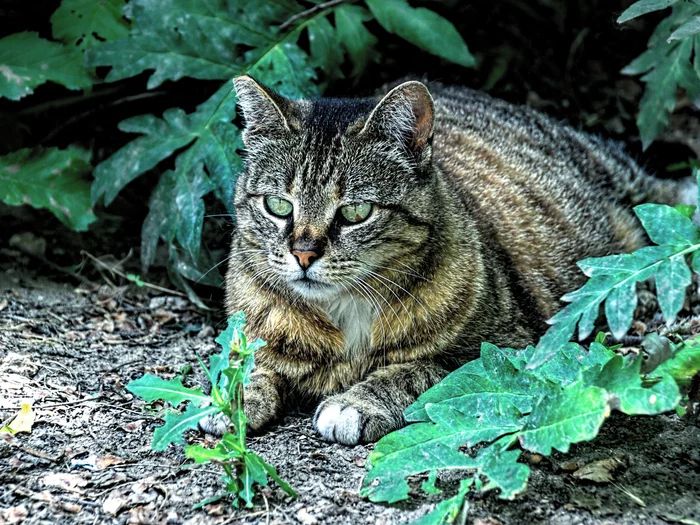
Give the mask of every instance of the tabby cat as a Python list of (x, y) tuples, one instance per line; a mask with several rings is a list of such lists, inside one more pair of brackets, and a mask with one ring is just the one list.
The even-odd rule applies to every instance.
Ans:
[(477, 356), (481, 341), (518, 348), (535, 342), (546, 328), (545, 321), (560, 309), (559, 297), (585, 282), (575, 264), (579, 259), (635, 250), (645, 244), (646, 238), (630, 207), (645, 200), (675, 204), (690, 186), (658, 180), (646, 174), (617, 144), (575, 130), (529, 108), (512, 105), (472, 90), (431, 84), (432, 96), (424, 84), (414, 81), (403, 83), (380, 99), (288, 100), (246, 75), (234, 81), (246, 125), (243, 137), (246, 149), (245, 169), (237, 183), (235, 202), (237, 215), (226, 282), (228, 312), (245, 311), (250, 336), (263, 338), (268, 344), (256, 353), (257, 368), (245, 393), (245, 407), (251, 429), (257, 429), (276, 419), (285, 405), (310, 397), (320, 401), (312, 423), (323, 438), (345, 444), (373, 441), (404, 424), (403, 409), (457, 366)]

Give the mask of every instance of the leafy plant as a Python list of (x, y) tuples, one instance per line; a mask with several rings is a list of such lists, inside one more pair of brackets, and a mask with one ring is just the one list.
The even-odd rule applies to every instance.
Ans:
[(167, 381), (149, 373), (129, 383), (126, 389), (148, 402), (163, 400), (175, 406), (185, 402), (185, 412), (168, 412), (165, 417), (165, 424), (155, 430), (152, 443), (152, 450), (164, 450), (171, 443), (182, 443), (182, 435), (186, 430), (196, 428), (202, 417), (222, 414), (229, 422), (233, 432), (226, 432), (216, 446), (210, 449), (199, 445), (185, 445), (186, 457), (192, 459), (197, 463), (218, 463), (224, 471), (221, 479), (225, 487), (225, 492), (201, 502), (198, 507), (225, 497), (230, 497), (234, 506), (238, 507), (242, 499), (247, 507), (253, 506), (254, 484), (267, 487), (268, 475), (286, 492), (292, 496), (297, 496), (290, 486), (278, 476), (275, 468), (269, 465), (259, 456), (246, 447), (246, 418), (243, 408), (243, 387), (250, 381), (250, 374), (254, 367), (254, 351), (266, 344), (260, 339), (248, 342), (244, 333), (245, 317), (241, 311), (229, 318), (227, 328), (216, 339), (223, 349), (220, 353), (209, 358), (209, 368), (200, 360), (201, 365), (212, 386), (210, 395), (203, 394), (201, 388), (188, 388), (183, 386), (181, 375)]
[[(648, 375), (641, 375), (640, 370), (643, 359), (618, 356), (603, 345), (601, 337), (586, 350), (574, 343), (567, 344), (546, 364), (534, 370), (527, 367), (536, 350), (531, 346), (524, 350), (500, 349), (488, 343), (482, 345), (480, 358), (466, 364), (419, 397), (404, 413), (409, 425), (382, 438), (370, 456), (361, 494), (376, 502), (393, 502), (409, 499), (409, 477), (429, 472), (430, 478), (422, 487), (423, 492), (432, 493), (437, 472), (449, 470), (470, 471), (476, 487), (483, 491), (500, 489), (499, 498), (511, 499), (525, 489), (530, 472), (529, 466), (518, 462), (522, 450), (549, 456), (553, 449), (566, 453), (572, 444), (593, 439), (613, 409), (629, 415), (657, 414), (674, 409), (682, 398), (674, 378), (676, 369), (684, 368), (686, 374), (700, 370), (700, 340), (695, 340), (678, 345), (669, 361)], [(471, 481), (465, 480), (456, 496), (438, 505), (434, 512), (419, 520), (422, 525), (453, 522), (466, 497)], [(478, 452), (471, 456), (462, 448), (478, 446)]]
[(93, 168), (90, 164), (90, 152), (77, 146), (71, 146), (64, 150), (56, 148), (45, 148), (23, 149), (0, 157), (0, 200), (10, 205), (30, 205), (36, 208), (47, 208), (62, 222), (77, 231), (87, 230), (89, 224), (96, 220), (91, 207), (89, 184), (83, 178)]
[(643, 204), (633, 208), (654, 246), (644, 247), (633, 253), (586, 259), (577, 263), (584, 274), (590, 278), (583, 287), (561, 297), (569, 304), (548, 321), (552, 326), (540, 340), (529, 367), (536, 368), (555, 355), (559, 348), (571, 339), (577, 326), (579, 340), (584, 340), (592, 333), (600, 308), (601, 303), (605, 302), (605, 317), (614, 336), (619, 339), (628, 332), (637, 303), (636, 283), (655, 278), (658, 301), (667, 325), (672, 324), (683, 305), (687, 287), (692, 281), (692, 274), (687, 261), (689, 257), (693, 271), (700, 272), (700, 230), (691, 219), (696, 207), (674, 207), (656, 204)]
[(642, 80), (646, 85), (637, 120), (644, 148), (647, 148), (668, 124), (670, 114), (676, 108), (678, 87), (683, 88), (690, 99), (696, 99), (700, 94), (700, 3), (696, 0), (687, 1), (675, 0), (639, 0), (622, 13), (617, 22), (622, 23), (648, 13), (661, 10), (672, 6), (672, 13), (659, 23), (649, 41), (647, 50), (624, 68), (621, 73), (632, 75), (643, 75)]

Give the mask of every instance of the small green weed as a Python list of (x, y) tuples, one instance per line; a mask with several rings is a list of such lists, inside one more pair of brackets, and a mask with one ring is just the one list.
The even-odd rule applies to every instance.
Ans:
[(269, 475), (288, 495), (297, 496), (292, 488), (278, 476), (276, 469), (246, 447), (246, 418), (243, 408), (243, 386), (249, 383), (251, 372), (254, 366), (254, 351), (266, 344), (260, 338), (249, 343), (243, 331), (245, 320), (244, 313), (240, 312), (228, 319), (228, 327), (216, 340), (222, 347), (222, 352), (209, 358), (209, 367), (199, 361), (212, 386), (210, 395), (203, 394), (201, 388), (194, 389), (183, 386), (182, 375), (167, 381), (156, 376), (149, 374), (127, 384), (127, 390), (149, 402), (160, 400), (166, 401), (175, 406), (185, 401), (186, 405), (184, 412), (170, 412), (165, 417), (165, 424), (154, 431), (152, 450), (164, 450), (171, 443), (181, 443), (183, 431), (196, 428), (200, 419), (206, 416), (223, 414), (228, 420), (234, 432), (226, 432), (217, 446), (211, 449), (198, 445), (185, 445), (186, 456), (198, 463), (218, 463), (224, 471), (221, 479), (225, 487), (224, 492), (200, 502), (196, 508), (229, 496), (234, 506), (238, 507), (242, 499), (247, 507), (253, 507), (254, 485), (267, 486)]

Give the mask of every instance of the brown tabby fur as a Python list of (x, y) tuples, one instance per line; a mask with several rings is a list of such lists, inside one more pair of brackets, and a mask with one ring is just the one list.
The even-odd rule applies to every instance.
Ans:
[[(545, 321), (560, 309), (560, 296), (582, 285), (585, 279), (574, 263), (584, 258), (635, 250), (645, 243), (644, 234), (630, 207), (646, 200), (674, 204), (679, 197), (680, 185), (651, 178), (615, 144), (575, 130), (529, 108), (515, 106), (468, 89), (431, 84), (432, 98), (423, 84), (411, 81), (392, 90), (384, 99), (289, 101), (246, 76), (234, 81), (247, 124), (244, 136), (248, 158), (236, 190), (237, 217), (226, 284), (228, 312), (245, 311), (250, 337), (262, 337), (268, 344), (256, 353), (257, 371), (245, 394), (250, 427), (260, 428), (279, 415), (284, 405), (305, 396), (326, 397), (316, 412), (315, 425), (324, 438), (345, 443), (374, 440), (404, 424), (402, 412), (416, 397), (462, 363), (475, 357), (482, 341), (518, 348), (533, 343), (546, 327)], [(347, 288), (355, 301), (367, 301), (374, 315), (368, 344), (350, 353), (345, 346), (345, 332), (335, 324), (319, 302), (294, 292), (267, 264), (277, 248), (285, 257), (295, 242), (316, 242), (328, 248), (329, 269), (335, 249), (338, 266), (362, 257), (375, 273), (362, 275), (363, 286)], [(329, 203), (330, 209), (351, 202), (375, 202), (375, 221), (351, 230), (335, 226), (332, 211), (323, 215), (319, 202)], [(287, 223), (274, 225), (255, 202), (273, 190), (277, 196), (292, 196), (300, 208)], [(362, 241), (347, 240), (361, 233)]]

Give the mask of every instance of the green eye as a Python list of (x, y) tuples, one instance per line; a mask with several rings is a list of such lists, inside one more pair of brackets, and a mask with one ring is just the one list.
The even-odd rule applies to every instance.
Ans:
[(366, 203), (359, 204), (354, 204), (341, 207), (340, 211), (345, 220), (351, 223), (358, 223), (364, 221), (370, 214), (372, 210), (372, 204)]
[(292, 213), (293, 207), (292, 203), (284, 199), (274, 196), (265, 196), (265, 204), (267, 208), (270, 213), (276, 216), (283, 217), (287, 217)]

